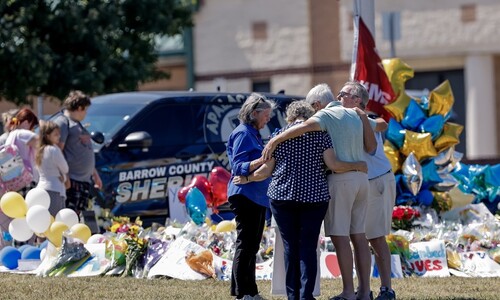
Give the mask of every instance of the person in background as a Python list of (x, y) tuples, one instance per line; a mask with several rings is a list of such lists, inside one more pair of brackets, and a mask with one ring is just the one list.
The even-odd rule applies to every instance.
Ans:
[[(386, 241), (386, 235), (390, 234), (392, 217), (392, 212), (395, 204), (396, 194), (396, 188), (395, 177), (392, 171), (392, 167), (384, 151), (384, 145), (383, 132), (375, 132), (377, 147), (375, 153), (371, 154), (365, 152), (365, 160), (368, 166), (369, 193), (365, 224), (366, 236), (375, 253), (375, 261), (379, 271), (381, 282), (380, 292), (375, 300), (396, 300), (396, 294), (391, 285), (391, 254)], [(364, 111), (368, 99), (346, 98), (342, 102), (343, 106), (349, 108), (358, 108)], [(386, 122), (371, 112), (367, 112), (369, 117), (375, 119), (379, 122)], [(362, 97), (369, 97), (365, 93)]]
[[(342, 276), (343, 288), (341, 293), (331, 299), (336, 300), (370, 299), (370, 278), (371, 256), (365, 233), (365, 218), (369, 184), (367, 174), (362, 172), (346, 172), (344, 173), (328, 175), (329, 190), (331, 198), (324, 224), (325, 234), (331, 238), (336, 250)], [(317, 102), (321, 109), (305, 122), (289, 129), (271, 139), (262, 153), (265, 159), (270, 159), (277, 145), (287, 140), (311, 131), (327, 131), (335, 145), (335, 149), (339, 159), (346, 162), (362, 161), (364, 157), (364, 151), (372, 153), (376, 150), (376, 141), (372, 128), (378, 127), (375, 121), (370, 120), (362, 113), (342, 107), (341, 99), (345, 97), (361, 98), (360, 93), (367, 93), (366, 89), (357, 82), (347, 82), (338, 95), (336, 101), (328, 85), (320, 84), (312, 88), (305, 99), (310, 103)], [(355, 294), (353, 279), (353, 259), (350, 241), (353, 245), (360, 289)]]
[(11, 109), (3, 113), (2, 112), (2, 117), (3, 129), (4, 131), (2, 135), (0, 135), (0, 146), (4, 145), (11, 130), (12, 125), (11, 124), (12, 119), (19, 111), (19, 109)]
[(227, 152), (232, 171), (228, 187), (228, 201), (235, 215), (237, 235), (232, 269), (230, 293), (238, 299), (261, 299), (259, 294), (255, 276), (256, 256), (260, 246), (266, 218), (266, 210), (269, 206), (269, 200), (266, 193), (269, 185), (270, 179), (238, 186), (231, 181), (234, 176), (249, 176), (265, 162), (260, 156), (264, 146), (259, 130), (264, 128), (270, 119), (275, 103), (256, 93), (252, 93), (243, 104), (238, 115), (240, 123), (230, 134), (227, 145)]
[(61, 150), (58, 146), (60, 138), (60, 130), (57, 124), (51, 121), (41, 122), (39, 129), (39, 146), (35, 157), (35, 161), (39, 174), (39, 181), (37, 187), (46, 190), (50, 197), (50, 204), (49, 211), (52, 216), (55, 216), (61, 209), (65, 208), (66, 190), (64, 184), (67, 174), (69, 170), (68, 165)]
[[(236, 176), (233, 180), (235, 184), (245, 184), (250, 182), (263, 180), (272, 174), (272, 179), (268, 191), (272, 212), (283, 240), (286, 276), (286, 293), (289, 300), (300, 299), (314, 299), (313, 293), (316, 281), (318, 264), (316, 250), (322, 222), (328, 207), (330, 198), (325, 170), (325, 164), (330, 169), (338, 173), (349, 171), (367, 171), (366, 163), (361, 161), (348, 163), (337, 161), (331, 138), (325, 131), (312, 131), (278, 145), (271, 159), (249, 176)], [(286, 112), (289, 125), (281, 130), (282, 131), (302, 123), (314, 114), (314, 108), (305, 101), (294, 101), (287, 108)]]
[(7, 145), (14, 145), (17, 147), (19, 154), (23, 160), (24, 166), (30, 170), (33, 177), (33, 182), (29, 185), (18, 192), (22, 195), (25, 196), (28, 191), (35, 186), (38, 181), (38, 173), (35, 167), (35, 154), (38, 143), (38, 136), (33, 130), (38, 124), (38, 117), (28, 108), (22, 108), (11, 120), (11, 131), (8, 136), (5, 143)]
[(102, 182), (98, 173), (95, 167), (95, 158), (90, 134), (80, 122), (85, 118), (87, 112), (87, 108), (91, 105), (91, 101), (89, 97), (80, 91), (71, 91), (64, 102), (64, 112), (52, 120), (60, 127), (61, 138), (58, 145), (62, 150), (68, 164), (70, 184), (66, 191), (66, 207), (75, 210), (78, 214), (88, 208), (90, 199), (90, 190), (92, 183), (98, 189), (102, 188)]

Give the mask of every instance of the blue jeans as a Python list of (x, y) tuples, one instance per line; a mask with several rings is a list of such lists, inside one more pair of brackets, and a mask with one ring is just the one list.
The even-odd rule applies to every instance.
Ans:
[(317, 258), (316, 251), (321, 225), (328, 208), (328, 202), (309, 203), (281, 200), (271, 200), (271, 210), (276, 221), (283, 240), (286, 277), (286, 291), (288, 299), (314, 299), (313, 294), (317, 271)]

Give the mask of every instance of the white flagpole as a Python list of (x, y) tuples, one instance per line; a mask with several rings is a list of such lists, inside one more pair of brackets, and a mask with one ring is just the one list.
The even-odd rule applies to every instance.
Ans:
[(352, 58), (351, 62), (350, 79), (351, 81), (354, 80), (355, 73), (356, 69), (357, 59), (358, 48), (359, 38), (359, 18), (360, 18), (358, 14), (356, 14), (353, 19), (354, 25), (354, 30), (353, 47)]

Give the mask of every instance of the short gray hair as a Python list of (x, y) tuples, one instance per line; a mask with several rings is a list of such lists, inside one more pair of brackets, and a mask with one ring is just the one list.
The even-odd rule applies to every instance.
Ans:
[(273, 101), (268, 99), (264, 96), (258, 93), (252, 93), (246, 100), (243, 104), (239, 112), (238, 117), (241, 123), (247, 124), (254, 125), (255, 119), (252, 114), (255, 111), (259, 112), (268, 109), (272, 110), (276, 107), (276, 103)]
[(288, 123), (292, 123), (298, 119), (302, 117), (305, 121), (306, 120), (312, 116), (313, 114), (314, 116), (315, 111), (311, 104), (304, 100), (296, 100), (298, 101), (294, 101), (287, 106), (286, 113), (286, 119)]
[(361, 105), (363, 110), (365, 109), (367, 104), (369, 100), (369, 96), (368, 92), (364, 86), (359, 82), (353, 81), (349, 81), (344, 84), (344, 86), (348, 86), (352, 88), (351, 89), (350, 93), (357, 96), (361, 98), (362, 102)]
[(306, 97), (306, 101), (310, 104), (312, 104), (318, 101), (324, 106), (335, 100), (334, 96), (329, 86), (325, 83), (321, 83), (312, 88), (308, 93)]

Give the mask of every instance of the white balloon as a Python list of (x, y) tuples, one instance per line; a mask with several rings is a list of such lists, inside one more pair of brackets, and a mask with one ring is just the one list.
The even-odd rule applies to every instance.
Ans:
[(10, 222), (9, 227), (9, 232), (14, 239), (18, 241), (23, 242), (28, 240), (33, 236), (33, 232), (29, 227), (26, 221), (26, 218), (15, 218)]
[(94, 234), (87, 240), (87, 244), (97, 244), (104, 243), (106, 241), (106, 237), (104, 235), (100, 234)]
[(46, 253), (46, 248), (43, 248), (40, 253), (40, 260), (41, 260), (43, 261), (45, 257)]
[(50, 196), (47, 191), (41, 188), (32, 188), (26, 195), (25, 200), (27, 204), (28, 208), (28, 209), (35, 205), (40, 205), (48, 209), (50, 206)]
[(55, 220), (58, 221), (62, 222), (70, 228), (74, 225), (80, 222), (78, 216), (74, 210), (67, 208), (65, 208), (61, 210), (56, 214)]
[(38, 233), (42, 233), (46, 231), (49, 227), (51, 223), (51, 217), (50, 213), (47, 208), (41, 205), (34, 205), (28, 209), (26, 216), (26, 220), (29, 227), (32, 231)]

